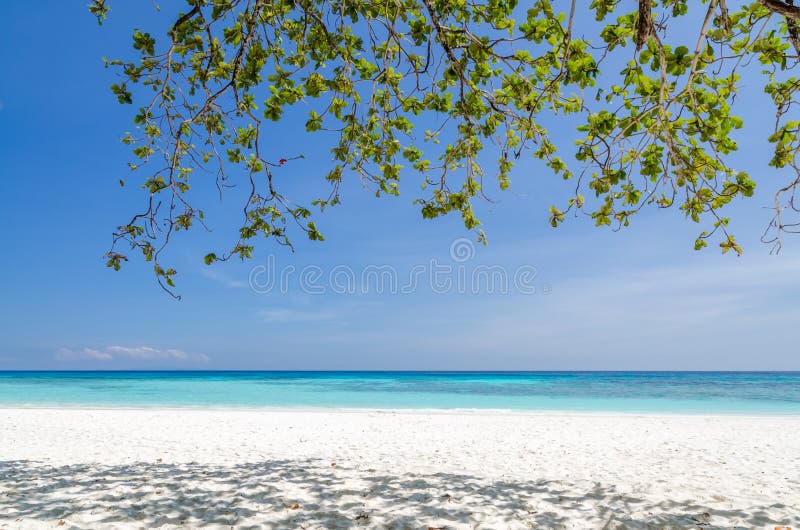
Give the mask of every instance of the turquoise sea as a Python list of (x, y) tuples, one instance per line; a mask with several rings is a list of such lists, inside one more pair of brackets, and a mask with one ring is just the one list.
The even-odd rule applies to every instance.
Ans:
[(87, 372), (0, 372), (0, 406), (139, 407), (227, 407), (437, 409), (501, 409), (543, 411), (583, 411), (747, 414), (800, 414), (800, 372), (293, 372), (287, 371), (205, 372)]

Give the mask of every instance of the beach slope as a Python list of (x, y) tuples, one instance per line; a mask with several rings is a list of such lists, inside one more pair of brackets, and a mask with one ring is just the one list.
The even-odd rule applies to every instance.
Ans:
[(406, 412), (372, 411), (174, 410), (2, 409), (0, 419), (0, 528), (231, 528), (450, 528), (769, 528), (800, 525), (800, 418), (791, 416), (708, 416), (425, 411)]

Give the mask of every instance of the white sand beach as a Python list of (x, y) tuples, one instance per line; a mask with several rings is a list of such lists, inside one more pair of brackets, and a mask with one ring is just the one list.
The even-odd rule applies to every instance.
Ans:
[(0, 528), (349, 528), (362, 527), (444, 529), (505, 528), (761, 528), (800, 527), (800, 417), (681, 416), (675, 415), (549, 414), (485, 412), (433, 412), (218, 410), (86, 410), (0, 409)]

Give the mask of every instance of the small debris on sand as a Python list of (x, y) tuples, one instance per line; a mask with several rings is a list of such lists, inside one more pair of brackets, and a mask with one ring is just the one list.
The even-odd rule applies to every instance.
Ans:
[(708, 512), (701, 513), (703, 514), (691, 517), (693, 521), (700, 526), (706, 526), (710, 524), (709, 523), (711, 516)]

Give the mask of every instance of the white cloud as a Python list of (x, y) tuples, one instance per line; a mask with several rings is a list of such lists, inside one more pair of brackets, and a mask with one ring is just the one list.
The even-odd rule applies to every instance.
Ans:
[(247, 287), (248, 283), (231, 278), (227, 275), (214, 270), (208, 267), (204, 268), (200, 269), (201, 275), (207, 278), (230, 288), (242, 288)]
[(482, 312), (465, 313), (461, 323), (438, 336), (426, 336), (418, 349), (450, 350), (456, 342), (462, 355), (475, 356), (490, 351), (503, 355), (509, 364), (530, 362), (533, 367), (580, 369), (795, 369), (798, 362), (784, 352), (790, 344), (790, 330), (800, 317), (800, 313), (785, 302), (800, 293), (795, 277), (800, 264), (798, 256), (771, 257), (745, 260), (696, 262), (668, 267), (634, 268), (621, 264), (616, 272), (593, 274), (553, 280), (551, 295), (481, 298)]
[(80, 361), (84, 360), (107, 361), (118, 359), (147, 360), (166, 360), (196, 362), (206, 362), (210, 360), (206, 354), (191, 354), (179, 349), (161, 349), (145, 346), (131, 347), (112, 345), (99, 349), (87, 348), (78, 349), (60, 348), (56, 353), (55, 358), (60, 361)]
[(259, 316), (265, 320), (271, 322), (299, 322), (314, 321), (333, 320), (337, 318), (336, 314), (325, 312), (319, 312), (285, 308), (273, 308), (259, 311)]
[[(346, 328), (321, 328), (292, 338), (292, 345), (300, 344), (307, 357), (323, 364), (328, 360), (315, 356), (317, 351), (357, 352), (346, 358), (347, 367), (433, 369), (798, 369), (800, 362), (793, 349), (794, 329), (800, 320), (800, 310), (793, 304), (800, 292), (796, 278), (800, 263), (799, 255), (763, 256), (736, 258), (699, 256), (686, 263), (648, 267), (621, 261), (613, 267), (583, 265), (575, 272), (547, 275), (550, 293), (442, 297), (387, 300), (383, 306), (354, 313), (340, 306), (328, 309), (359, 324)], [(285, 320), (294, 316), (289, 310), (270, 315)], [(413, 303), (413, 311), (408, 311), (408, 303)]]
[(114, 357), (109, 353), (90, 348), (87, 347), (79, 350), (75, 350), (67, 348), (60, 348), (56, 353), (55, 358), (60, 361), (71, 361), (90, 360), (109, 361)]

